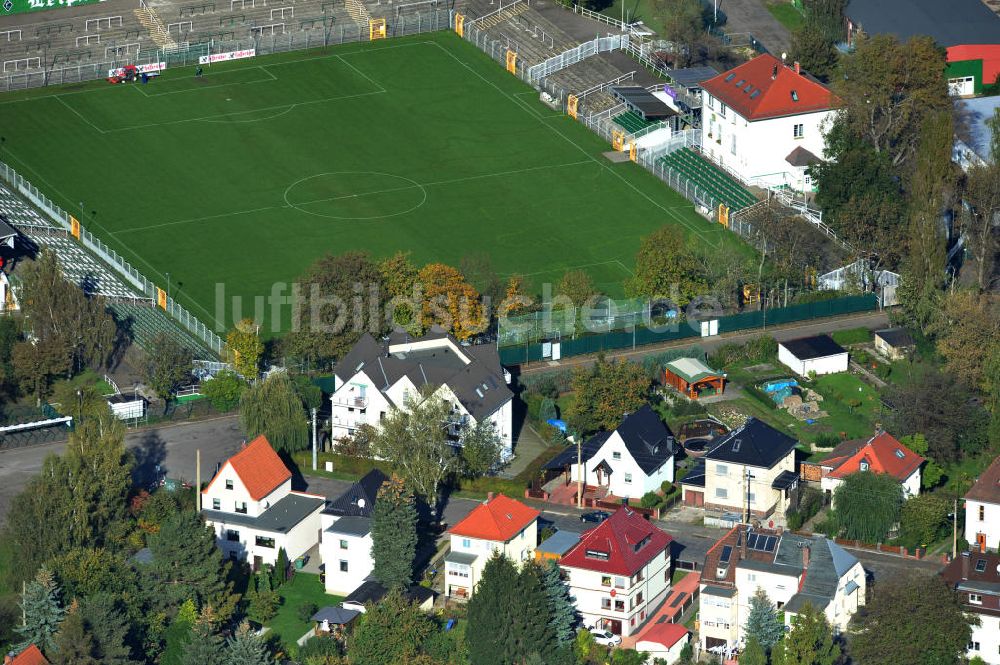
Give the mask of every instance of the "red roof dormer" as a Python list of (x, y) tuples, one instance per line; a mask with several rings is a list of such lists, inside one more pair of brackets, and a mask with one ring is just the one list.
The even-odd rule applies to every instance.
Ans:
[(828, 88), (795, 67), (786, 66), (782, 61), (770, 54), (762, 54), (752, 60), (704, 82), (702, 88), (744, 118), (752, 121), (824, 111), (835, 108), (839, 101)]
[(560, 565), (618, 575), (633, 576), (666, 548), (673, 538), (627, 507), (622, 507), (598, 526), (583, 534), (579, 542), (561, 558)]

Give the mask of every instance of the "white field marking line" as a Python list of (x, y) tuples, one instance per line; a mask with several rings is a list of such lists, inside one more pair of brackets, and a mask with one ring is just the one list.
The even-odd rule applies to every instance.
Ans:
[(343, 58), (339, 55), (335, 56), (345, 65), (370, 83), (378, 88), (383, 92), (387, 92), (385, 88), (379, 83)]
[(613, 261), (618, 264), (622, 269), (626, 273), (630, 276), (635, 276), (634, 271), (630, 270), (621, 260), (617, 260)]
[(58, 95), (53, 96), (64, 106), (100, 134), (108, 133), (96, 125), (70, 105)]
[[(273, 63), (257, 64), (227, 68), (225, 72), (235, 71), (263, 67), (275, 67), (306, 62), (317, 61), (357, 54), (371, 53), (420, 45), (439, 45), (433, 41), (416, 41), (381, 47), (364, 49), (342, 53), (321, 55)], [(22, 99), (0, 100), (0, 106), (35, 101), (60, 96), (78, 95), (120, 90), (120, 86), (96, 86), (89, 89), (70, 92), (63, 92), (34, 96)], [(91, 81), (85, 81), (84, 83), (91, 83)], [(95, 82), (102, 79), (94, 79)], [(259, 57), (270, 57), (270, 55)]]
[[(246, 81), (237, 81), (229, 83), (221, 83), (213, 85), (202, 85), (185, 89), (149, 94), (138, 86), (133, 86), (148, 98), (154, 98), (162, 96), (195, 92), (218, 88), (262, 83), (278, 81), (279, 79), (264, 66), (260, 65), (255, 68), (259, 69), (268, 75), (268, 78)], [(245, 71), (252, 68), (244, 68), (231, 71)]]
[[(590, 159), (617, 178), (630, 189), (656, 207), (662, 210), (678, 221), (686, 228), (710, 245), (717, 249), (721, 246), (718, 241), (710, 241), (703, 231), (693, 226), (687, 221), (640, 190), (620, 174), (588, 153), (585, 149), (550, 124), (535, 116), (535, 118), (551, 131), (584, 154)], [(485, 77), (442, 46), (433, 42), (450, 57), (485, 83), (493, 88), (503, 96), (514, 102), (519, 106), (524, 108), (519, 99), (513, 95), (504, 91), (495, 83), (486, 79)], [(663, 183), (668, 188), (670, 186)]]
[(387, 189), (359, 194), (350, 194), (305, 202), (292, 205), (278, 205), (268, 206), (246, 210), (234, 211), (206, 216), (123, 229), (110, 233), (116, 237), (121, 234), (136, 232), (227, 217), (266, 211), (267, 210), (294, 209), (298, 206), (310, 205), (318, 203), (385, 193), (410, 189), (441, 185), (456, 184), (473, 180), (517, 174), (539, 170), (560, 168), (585, 164), (590, 160), (582, 160), (578, 162), (544, 166), (540, 166), (455, 179)]

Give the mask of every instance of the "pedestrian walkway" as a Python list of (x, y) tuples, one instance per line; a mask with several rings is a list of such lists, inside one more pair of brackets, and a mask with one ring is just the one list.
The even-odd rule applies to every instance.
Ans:
[(671, 587), (670, 591), (660, 607), (649, 619), (645, 627), (637, 634), (623, 638), (621, 648), (634, 649), (637, 642), (642, 641), (645, 633), (654, 625), (667, 622), (674, 623), (679, 621), (687, 608), (691, 606), (697, 596), (699, 585), (699, 575), (695, 571), (687, 574)]

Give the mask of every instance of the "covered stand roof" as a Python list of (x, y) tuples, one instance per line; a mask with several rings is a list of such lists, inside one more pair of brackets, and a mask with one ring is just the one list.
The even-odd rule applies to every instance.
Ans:
[(632, 110), (638, 113), (648, 121), (664, 120), (677, 115), (677, 112), (646, 89), (639, 86), (616, 86), (611, 89), (614, 96), (622, 101)]
[(700, 67), (694, 67), (677, 69), (669, 71), (669, 76), (678, 84), (686, 88), (695, 88), (700, 87), (701, 83), (718, 75), (718, 71), (709, 66), (702, 66)]

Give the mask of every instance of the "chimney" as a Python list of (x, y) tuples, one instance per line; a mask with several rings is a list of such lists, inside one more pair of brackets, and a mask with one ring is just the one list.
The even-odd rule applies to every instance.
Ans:
[(796, 61), (794, 63), (794, 69), (796, 74), (801, 74), (800, 62)]
[(741, 559), (747, 559), (748, 555), (747, 552), (747, 540), (749, 535), (750, 529), (748, 525), (743, 531), (740, 536), (741, 542)]
[(12, 650), (4, 656), (3, 665), (10, 665), (13, 661), (15, 654)]
[(969, 577), (969, 568), (970, 554), (969, 550), (962, 553), (962, 562), (961, 566), (962, 570), (962, 579), (967, 580)]
[(495, 495), (494, 492), (490, 491), (487, 494), (487, 501), (491, 501), (493, 500)]
[(804, 570), (808, 570), (810, 561), (811, 548), (808, 544), (802, 547), (802, 566)]

